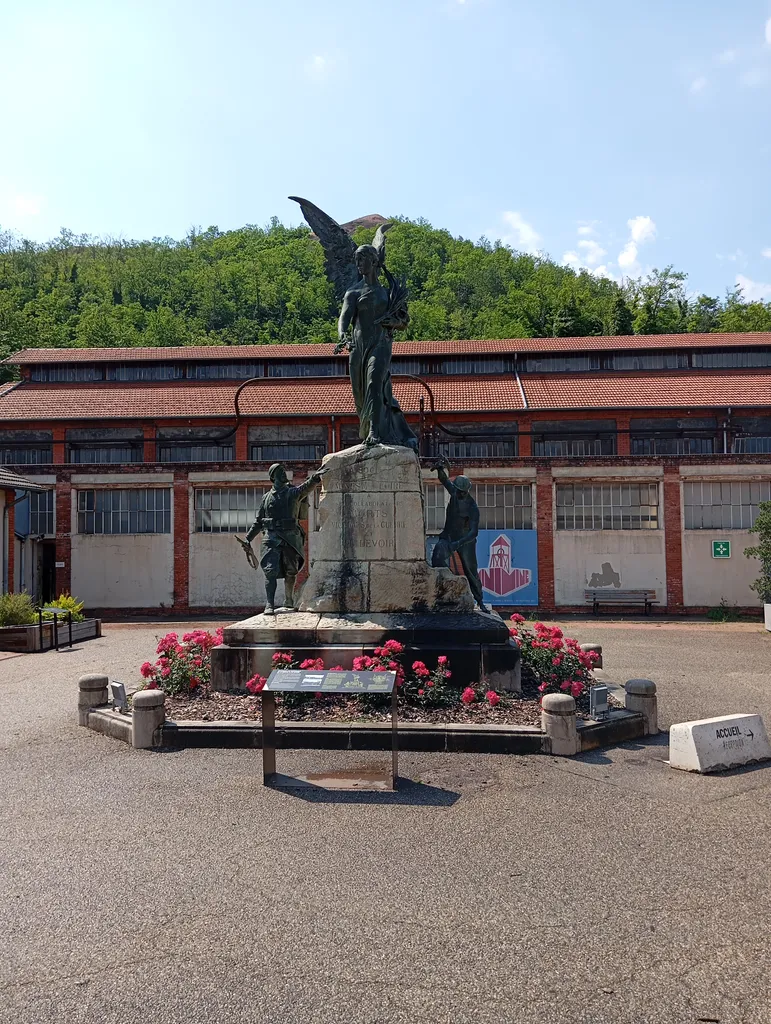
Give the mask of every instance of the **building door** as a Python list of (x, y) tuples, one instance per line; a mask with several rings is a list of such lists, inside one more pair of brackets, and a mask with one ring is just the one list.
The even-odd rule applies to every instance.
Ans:
[(54, 541), (43, 541), (40, 546), (41, 550), (40, 571), (40, 584), (39, 597), (41, 604), (46, 604), (56, 598), (55, 575), (56, 577), (55, 567), (56, 547)]

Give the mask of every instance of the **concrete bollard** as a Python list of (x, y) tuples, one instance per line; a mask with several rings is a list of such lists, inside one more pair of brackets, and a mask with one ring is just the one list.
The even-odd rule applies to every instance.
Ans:
[(165, 721), (165, 692), (159, 689), (140, 690), (132, 696), (132, 746), (137, 749), (146, 749), (160, 745), (162, 727)]
[(570, 756), (579, 752), (579, 742), (576, 721), (576, 704), (574, 698), (566, 694), (548, 694), (543, 697), (541, 702), (542, 712), (542, 728), (549, 740), (551, 753), (560, 756)]
[(598, 655), (598, 659), (594, 663), (593, 668), (603, 669), (603, 658), (602, 654), (603, 650), (602, 645), (593, 643), (579, 644), (582, 651), (586, 653), (589, 652), (593, 652)]
[(628, 711), (642, 714), (645, 722), (645, 735), (658, 735), (656, 683), (648, 679), (631, 679), (625, 685), (625, 706)]
[(89, 709), (107, 705), (108, 701), (108, 688), (109, 680), (107, 675), (89, 674), (80, 677), (78, 681), (78, 714), (79, 724), (85, 727), (88, 723)]

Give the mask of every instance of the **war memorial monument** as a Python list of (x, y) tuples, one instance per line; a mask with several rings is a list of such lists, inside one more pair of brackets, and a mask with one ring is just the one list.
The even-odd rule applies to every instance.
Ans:
[[(519, 651), (501, 617), (485, 609), (475, 561), (478, 514), (466, 477), (451, 481), (446, 463), (434, 467), (451, 496), (445, 528), (429, 565), (426, 556), (425, 518), (418, 444), (391, 389), (392, 333), (407, 326), (407, 287), (390, 273), (385, 263), (386, 224), (378, 228), (372, 245), (356, 246), (346, 231), (320, 209), (302, 198), (296, 200), (325, 250), (327, 274), (341, 303), (338, 350), (350, 352), (350, 379), (359, 420), (361, 444), (325, 455), (320, 469), (298, 486), (290, 486), (283, 465), (270, 467), (271, 487), (243, 544), (251, 566), (265, 572), (268, 599), (265, 612), (224, 628), (223, 644), (212, 652), (212, 683), (219, 690), (242, 690), (249, 677), (270, 672), (272, 655), (277, 649), (294, 651), (298, 659), (323, 657), (325, 664), (350, 668), (354, 658), (391, 638), (399, 639), (416, 658), (429, 661), (444, 653), (450, 656), (458, 685), (487, 679), (495, 689), (519, 689)], [(320, 484), (319, 533), (314, 537), (309, 575), (298, 595), (294, 580), (304, 564), (304, 538), (300, 524), (303, 500)], [(285, 607), (275, 608), (276, 580), (285, 579)], [(449, 567), (450, 556), (458, 551), (465, 575), (456, 575)], [(250, 541), (261, 537), (259, 557), (255, 556)]]

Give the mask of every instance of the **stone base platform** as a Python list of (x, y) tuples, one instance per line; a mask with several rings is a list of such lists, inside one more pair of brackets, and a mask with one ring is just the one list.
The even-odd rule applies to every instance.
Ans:
[(212, 650), (212, 684), (215, 689), (227, 691), (244, 691), (246, 681), (256, 674), (267, 676), (272, 668), (272, 656), (277, 651), (292, 651), (297, 660), (322, 657), (327, 668), (338, 664), (351, 669), (354, 657), (369, 653), (390, 638), (403, 642), (408, 653), (406, 663), (420, 658), (432, 669), (439, 655), (449, 657), (453, 682), (458, 685), (478, 684), (484, 678), (493, 689), (521, 691), (519, 649), (510, 639), (507, 626), (498, 615), (474, 611), (454, 614), (409, 612), (382, 614), (369, 613), (340, 615), (305, 612), (278, 613), (274, 616), (257, 615), (225, 627), (222, 645)]

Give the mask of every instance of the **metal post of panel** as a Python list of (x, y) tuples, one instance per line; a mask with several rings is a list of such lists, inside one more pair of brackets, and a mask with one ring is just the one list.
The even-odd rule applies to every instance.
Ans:
[(268, 785), (274, 780), (276, 770), (275, 697), (273, 693), (262, 690), (262, 733), (263, 767), (263, 784)]

